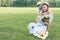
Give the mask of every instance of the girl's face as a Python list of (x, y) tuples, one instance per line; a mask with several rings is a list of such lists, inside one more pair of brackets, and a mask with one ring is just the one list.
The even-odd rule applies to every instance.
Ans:
[(47, 5), (43, 5), (42, 10), (45, 12), (48, 10)]

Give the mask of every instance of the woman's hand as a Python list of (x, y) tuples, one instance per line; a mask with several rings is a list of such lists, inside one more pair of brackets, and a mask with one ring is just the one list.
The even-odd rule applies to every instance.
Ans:
[(47, 25), (50, 23), (47, 22), (43, 22)]
[(49, 29), (50, 24), (49, 21), (45, 21), (47, 22), (43, 22), (47, 25), (47, 27), (46, 31), (50, 30)]

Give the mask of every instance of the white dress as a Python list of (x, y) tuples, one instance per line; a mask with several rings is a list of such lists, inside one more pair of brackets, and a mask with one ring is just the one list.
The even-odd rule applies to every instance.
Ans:
[[(43, 22), (39, 22), (41, 23), (30, 23), (28, 26), (29, 33), (35, 35), (33, 36), (37, 36), (39, 32), (47, 33), (48, 34), (46, 31), (47, 27), (46, 24), (45, 26)], [(53, 17), (52, 13), (48, 16), (50, 16), (50, 23), (52, 21)]]

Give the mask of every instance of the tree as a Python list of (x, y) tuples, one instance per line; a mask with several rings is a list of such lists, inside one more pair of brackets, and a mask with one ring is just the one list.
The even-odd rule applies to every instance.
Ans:
[(13, 2), (13, 0), (0, 0), (0, 6), (12, 6)]

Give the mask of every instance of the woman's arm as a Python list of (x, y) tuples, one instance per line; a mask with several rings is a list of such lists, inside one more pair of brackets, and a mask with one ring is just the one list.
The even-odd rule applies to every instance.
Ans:
[(48, 31), (50, 26), (49, 20), (48, 20), (43, 23), (45, 23), (47, 27), (46, 31)]
[(49, 22), (51, 23), (53, 19), (53, 15), (51, 11), (50, 14), (50, 18)]
[(47, 32), (49, 30), (50, 24), (51, 23), (53, 19), (53, 15), (51, 11), (49, 17), (50, 15), (50, 19), (48, 23), (47, 21), (48, 26), (47, 24)]
[(47, 22), (47, 27), (46, 31), (49, 31), (50, 23)]

